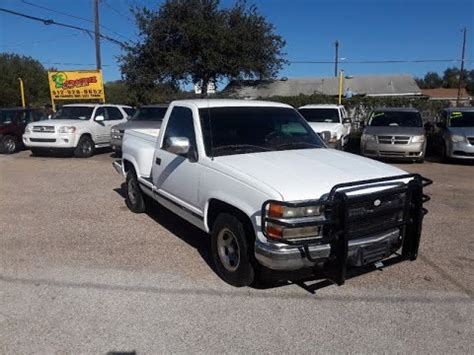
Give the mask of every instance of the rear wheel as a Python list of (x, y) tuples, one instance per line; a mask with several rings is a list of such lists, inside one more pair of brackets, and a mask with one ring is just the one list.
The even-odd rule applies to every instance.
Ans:
[(0, 152), (4, 154), (11, 154), (17, 151), (18, 145), (17, 139), (13, 136), (7, 135), (1, 139), (0, 146)]
[(136, 174), (134, 170), (130, 170), (127, 174), (126, 179), (126, 205), (132, 212), (137, 213), (142, 213), (146, 211), (146, 204), (145, 197), (142, 191), (139, 186), (138, 180)]
[(95, 148), (94, 142), (92, 141), (91, 137), (87, 136), (82, 136), (79, 140), (79, 141), (76, 148), (75, 147), (74, 153), (75, 157), (82, 158), (86, 158), (90, 157), (94, 154)]
[(213, 261), (218, 275), (226, 282), (237, 287), (249, 286), (255, 280), (255, 261), (252, 252), (253, 248), (250, 245), (246, 234), (245, 227), (241, 220), (230, 214), (226, 213), (221, 213), (216, 219), (213, 225), (211, 233), (211, 252)]

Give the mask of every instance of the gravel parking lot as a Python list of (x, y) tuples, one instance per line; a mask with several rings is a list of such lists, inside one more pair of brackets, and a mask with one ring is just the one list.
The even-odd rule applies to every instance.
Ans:
[(87, 160), (61, 157), (31, 157), (27, 150), (11, 156), (0, 156), (0, 342), (0, 353), (85, 353), (134, 352), (138, 353), (189, 352), (213, 353), (238, 352), (312, 353), (317, 352), (384, 352), (473, 353), (474, 325), (474, 220), (474, 164), (442, 164), (435, 162), (399, 165), (409, 171), (418, 172), (435, 181), (427, 190), (432, 197), (424, 226), (420, 255), (417, 261), (404, 263), (353, 278), (341, 287), (310, 280), (260, 289), (230, 287), (218, 278), (210, 265), (207, 236), (179, 218), (158, 207), (148, 214), (134, 215), (125, 207), (121, 187), (122, 179), (111, 166), (112, 158), (108, 151)]

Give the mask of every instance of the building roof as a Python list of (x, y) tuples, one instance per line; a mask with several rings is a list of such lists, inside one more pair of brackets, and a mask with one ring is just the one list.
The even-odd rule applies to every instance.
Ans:
[[(305, 95), (320, 94), (334, 96), (338, 95), (338, 83), (339, 79), (335, 77), (315, 77), (313, 78), (293, 78), (277, 80), (257, 81), (232, 81), (224, 91), (242, 97), (251, 97), (256, 98), (260, 97)], [(421, 91), (412, 76), (408, 75), (365, 75), (352, 77), (344, 79), (344, 91), (349, 90), (355, 95), (380, 96), (407, 96), (420, 95)]]
[[(437, 88), (433, 89), (421, 89), (422, 95), (427, 96), (433, 99), (447, 99), (445, 100), (453, 99), (457, 99), (458, 88)], [(467, 99), (470, 97), (468, 93), (465, 88), (461, 88), (461, 98)]]
[(177, 100), (172, 102), (172, 104), (183, 105), (193, 105), (198, 108), (219, 107), (276, 107), (293, 108), (289, 105), (285, 104), (276, 102), (255, 100), (233, 99), (188, 99), (186, 100)]

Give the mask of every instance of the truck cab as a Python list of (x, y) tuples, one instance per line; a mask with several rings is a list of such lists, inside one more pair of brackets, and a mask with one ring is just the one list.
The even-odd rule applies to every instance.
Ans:
[(331, 105), (321, 104), (319, 105), (307, 105), (303, 106), (298, 109), (299, 113), (304, 117), (314, 131), (320, 134), (324, 132), (329, 132), (328, 146), (334, 148), (342, 150), (346, 147), (349, 141), (351, 130), (351, 120), (348, 116), (344, 106), (340, 105)]
[(62, 106), (50, 119), (29, 124), (25, 129), (23, 140), (24, 145), (30, 149), (34, 155), (38, 155), (45, 151), (58, 150), (68, 150), (73, 151), (76, 157), (85, 158), (92, 156), (96, 148), (109, 147), (111, 142), (111, 128), (115, 125), (127, 121), (129, 106), (105, 104), (73, 104)]
[(427, 199), (422, 190), (431, 181), (415, 174), (409, 174), (397, 168), (365, 158), (328, 148), (292, 106), (273, 102), (238, 100), (183, 100), (171, 103), (160, 128), (127, 129), (123, 137), (122, 158), (113, 163), (116, 170), (125, 177), (126, 204), (132, 212), (143, 213), (154, 200), (211, 236), (211, 256), (219, 276), (233, 286), (247, 286), (256, 280), (259, 267), (263, 266), (276, 271), (316, 268), (337, 284), (344, 284), (347, 270), (371, 264), (393, 256), (399, 251), (399, 261), (416, 259), (424, 213), (423, 204)]

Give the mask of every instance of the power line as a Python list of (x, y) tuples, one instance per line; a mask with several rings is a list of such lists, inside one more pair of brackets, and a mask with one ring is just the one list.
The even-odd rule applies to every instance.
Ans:
[[(22, 0), (22, 2), (28, 5), (48, 11), (55, 13), (72, 18), (79, 19), (77, 20), (85, 21), (90, 23), (94, 23), (94, 21), (90, 19), (74, 15), (60, 11), (46, 7), (41, 5), (35, 4), (25, 0)], [(131, 41), (131, 39), (121, 34), (106, 26), (102, 25), (100, 25), (100, 27), (112, 33), (130, 41)]]
[[(41, 22), (46, 25), (55, 25), (73, 29), (79, 30), (91, 35), (95, 34), (95, 31), (90, 30), (85, 28), (68, 24), (58, 22), (51, 19), (45, 19), (21, 13), (3, 8), (0, 8), (0, 11), (18, 16)], [(100, 34), (100, 37), (113, 43), (117, 44), (121, 46), (126, 46), (126, 43), (120, 41), (106, 35)]]
[[(340, 64), (387, 64), (408, 63), (426, 63), (449, 62), (461, 62), (461, 59), (422, 59), (418, 60), (376, 60), (354, 61), (341, 61)], [(334, 64), (334, 61), (291, 61), (290, 59), (289, 63), (292, 64)], [(464, 62), (474, 62), (474, 60), (464, 60)]]
[(103, 4), (107, 6), (110, 9), (120, 16), (124, 18), (131, 23), (134, 24), (133, 20), (129, 17), (130, 16), (125, 15), (116, 9), (116, 8), (109, 4), (107, 0), (103, 0)]

